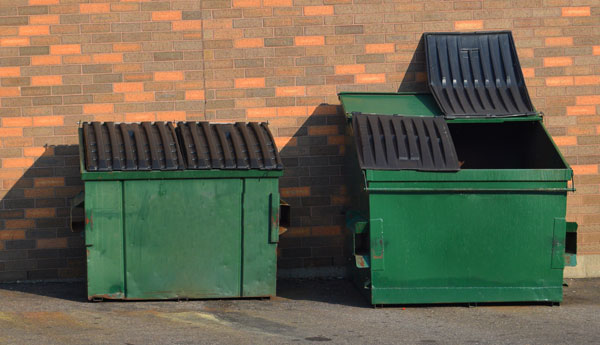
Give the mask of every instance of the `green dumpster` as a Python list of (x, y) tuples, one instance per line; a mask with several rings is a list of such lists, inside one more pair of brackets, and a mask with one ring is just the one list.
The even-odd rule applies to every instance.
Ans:
[[(571, 191), (572, 171), (545, 130), (541, 116), (531, 107), (509, 32), (477, 34), (426, 34), (425, 38), (431, 94), (389, 93), (343, 93), (339, 96), (348, 120), (346, 166), (352, 206), (346, 217), (353, 251), (351, 269), (354, 282), (373, 304), (418, 304), (538, 301), (561, 302), (564, 265), (575, 265), (576, 239), (576, 224), (565, 221), (567, 192)], [(504, 72), (504, 82), (511, 76), (516, 89), (491, 83), (482, 72), (478, 81), (473, 71), (493, 67)], [(499, 102), (503, 97), (514, 104)], [(457, 62), (470, 67), (461, 69)]]
[(276, 245), (279, 233), (278, 219), (279, 207), (278, 177), (282, 175), (282, 164), (272, 136), (266, 123), (211, 124), (207, 122), (157, 123), (121, 124), (92, 122), (83, 124), (79, 131), (80, 139), (81, 175), (85, 185), (85, 197), (79, 197), (85, 208), (85, 239), (87, 254), (88, 298), (92, 300), (111, 299), (175, 299), (198, 298), (258, 297), (275, 295), (276, 273)]

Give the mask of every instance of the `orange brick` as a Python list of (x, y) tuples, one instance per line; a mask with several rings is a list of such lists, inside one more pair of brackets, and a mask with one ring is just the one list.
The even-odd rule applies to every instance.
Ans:
[(0, 46), (4, 47), (21, 46), (26, 46), (30, 44), (30, 38), (28, 37), (10, 37), (6, 38), (1, 38), (0, 41)]
[(31, 85), (34, 86), (42, 86), (57, 85), (61, 85), (62, 83), (62, 76), (58, 75), (56, 76), (35, 76), (31, 77)]
[(142, 46), (138, 43), (114, 43), (113, 46), (113, 51), (116, 52), (127, 52), (140, 51)]
[(533, 68), (522, 68), (523, 76), (526, 78), (531, 78), (535, 77), (535, 69)]
[(307, 16), (330, 15), (334, 15), (334, 11), (333, 6), (305, 6), (304, 9), (304, 15)]
[(140, 92), (144, 90), (143, 83), (139, 82), (128, 82), (126, 83), (114, 83), (113, 86), (113, 91), (116, 92)]
[(583, 7), (563, 7), (562, 10), (562, 16), (566, 17), (585, 16), (590, 16), (591, 12), (591, 11), (590, 7), (585, 6)]
[(32, 118), (30, 117), (4, 117), (6, 118), (2, 118), (2, 127), (24, 127), (31, 126), (32, 124)]
[(384, 44), (366, 44), (365, 48), (365, 52), (368, 54), (385, 53), (393, 53), (395, 50), (395, 45), (392, 43), (388, 43)]
[(265, 78), (236, 78), (234, 81), (235, 88), (258, 88), (265, 87)]
[(59, 248), (66, 248), (67, 246), (67, 238), (48, 238), (46, 239), (38, 239), (37, 242), (37, 247), (38, 249)]
[(84, 104), (83, 108), (83, 112), (86, 114), (109, 113), (115, 112), (114, 111), (114, 105), (112, 104)]
[(336, 125), (323, 125), (319, 126), (309, 126), (308, 129), (308, 134), (312, 136), (313, 135), (334, 135), (339, 134), (339, 127)]
[(360, 74), (356, 75), (356, 83), (361, 84), (385, 83), (386, 81), (385, 75), (384, 73), (380, 73), (378, 74)]
[(276, 90), (276, 96), (279, 97), (302, 96), (305, 96), (306, 90), (304, 86), (290, 86), (288, 87), (277, 87)]
[(281, 193), (281, 197), (301, 197), (310, 196), (310, 187), (290, 187), (286, 188), (281, 188), (280, 191)]
[(316, 226), (311, 228), (311, 235), (316, 236), (329, 236), (340, 235), (342, 230), (340, 226)]
[(572, 65), (572, 58), (570, 57), (547, 57), (543, 59), (544, 67), (553, 67), (568, 66)]
[(61, 1), (59, 0), (29, 0), (29, 5), (33, 6), (34, 5), (50, 5), (57, 4)]
[(573, 37), (547, 37), (549, 38), (545, 38), (545, 45), (550, 47), (557, 46), (572, 46), (573, 44)]
[(80, 9), (80, 13), (84, 14), (93, 13), (106, 13), (110, 12), (110, 3), (93, 3), (89, 4), (81, 4), (79, 5)]
[(600, 55), (600, 46), (593, 46), (593, 55)]
[(169, 111), (165, 112), (157, 112), (156, 115), (156, 120), (159, 121), (185, 121), (187, 115), (185, 111)]
[[(0, 240), (10, 240), (25, 239), (25, 231), (21, 230), (2, 230), (0, 233)], [(26, 228), (33, 227), (33, 221), (29, 220), (7, 220), (5, 221), (7, 229), (22, 228)]]
[(20, 26), (19, 29), (19, 35), (22, 36), (35, 36), (48, 35), (50, 34), (49, 27), (48, 25), (31, 25), (27, 26)]
[[(20, 96), (20, 89), (17, 87), (10, 88), (8, 87), (1, 87), (0, 90), (0, 97), (11, 97)], [(1, 144), (0, 146), (1, 148)]]
[(600, 83), (600, 76), (596, 75), (591, 75), (593, 76), (575, 76), (575, 85), (599, 85)]
[(289, 106), (287, 107), (280, 107), (276, 108), (276, 115), (279, 116), (304, 116), (308, 115), (307, 107), (301, 106)]
[(457, 30), (470, 30), (483, 29), (483, 21), (481, 20), (465, 20), (463, 21), (455, 21), (454, 24), (454, 29)]
[(275, 117), (277, 114), (276, 108), (269, 107), (271, 108), (250, 108), (246, 109), (246, 116), (249, 118), (260, 118), (271, 117)]
[(67, 55), (80, 54), (81, 52), (81, 46), (78, 44), (66, 44), (62, 45), (54, 45), (50, 46), (50, 53), (53, 55)]
[(596, 113), (596, 106), (591, 105), (589, 106), (567, 106), (567, 115), (595, 115)]
[(335, 74), (353, 74), (364, 73), (365, 71), (365, 65), (359, 64), (355, 64), (353, 65), (339, 65), (335, 66)]
[(92, 62), (92, 59), (90, 55), (69, 55), (63, 57), (63, 63), (68, 64), (88, 64)]
[(573, 165), (571, 166), (573, 170), (576, 175), (581, 175), (598, 174), (598, 165), (594, 165), (590, 164), (592, 165)]
[(204, 90), (187, 90), (189, 91), (185, 91), (185, 99), (188, 100), (204, 100), (205, 98), (205, 94)]
[(154, 101), (154, 93), (152, 92), (143, 92), (141, 93), (126, 93), (125, 96), (125, 101), (128, 102), (145, 102)]
[(596, 105), (600, 104), (600, 95), (594, 95), (592, 96), (576, 96), (576, 104), (579, 105)]
[(202, 21), (200, 20), (185, 20), (183, 21), (176, 21), (172, 22), (172, 30), (175, 31), (198, 31), (202, 29)]
[(263, 0), (263, 6), (270, 7), (291, 7), (292, 5), (292, 0)]
[(59, 15), (33, 15), (29, 17), (29, 24), (58, 24), (60, 23), (60, 19)]
[(3, 158), (2, 161), (2, 167), (5, 168), (26, 168), (30, 167), (33, 163), (33, 159), (31, 158)]
[(92, 56), (92, 59), (94, 63), (118, 63), (123, 62), (123, 55), (119, 53), (108, 53), (106, 54), (96, 54)]
[(259, 0), (233, 0), (233, 7), (236, 8), (241, 8), (256, 7), (260, 7), (261, 3), (261, 1)]
[(292, 137), (275, 137), (274, 140), (276, 147), (280, 148), (281, 149), (285, 147), (296, 146), (297, 146), (297, 142), (296, 138)]
[(262, 38), (247, 38), (245, 39), (240, 39), (234, 40), (234, 47), (237, 48), (247, 48), (262, 47), (264, 43)]
[(561, 76), (557, 77), (547, 77), (546, 80), (546, 86), (568, 86), (573, 85), (573, 77), (569, 76)]
[(152, 12), (152, 20), (155, 21), (164, 21), (181, 20), (182, 16), (182, 15), (181, 11), (155, 11), (157, 12)]
[(295, 45), (300, 46), (309, 46), (324, 45), (325, 41), (325, 40), (324, 36), (298, 36), (294, 38), (295, 44)]
[(151, 121), (155, 121), (155, 114), (150, 112), (145, 112), (147, 113), (129, 113), (125, 114), (125, 121), (130, 122), (136, 122)]
[(328, 139), (328, 145), (341, 145), (345, 144), (345, 136), (337, 135), (335, 136), (329, 136)]
[(37, 117), (33, 117), (33, 126), (63, 126), (64, 124), (64, 116), (35, 116)]
[(182, 80), (184, 79), (184, 75), (182, 71), (174, 71), (170, 72), (155, 72), (154, 75), (154, 80), (157, 81), (177, 81)]
[(555, 143), (559, 146), (564, 146), (577, 145), (577, 137), (573, 136), (555, 136), (557, 137), (553, 137)]
[(61, 57), (59, 56), (52, 56), (48, 55), (50, 56), (32, 56), (31, 59), (31, 64), (34, 65), (54, 65), (61, 64)]
[(28, 218), (48, 218), (56, 216), (55, 215), (55, 211), (57, 211), (53, 208), (35, 208), (33, 209), (26, 209), (25, 212), (25, 217)]
[(55, 195), (54, 190), (55, 192), (54, 188), (34, 188), (30, 189), (24, 189), (24, 196), (27, 198), (47, 198), (54, 197)]
[(34, 178), (34, 187), (53, 187), (64, 186), (64, 177), (43, 177), (39, 178)]
[(21, 75), (20, 72), (20, 68), (18, 67), (4, 67), (0, 68), (0, 77), (17, 77)]
[[(51, 155), (53, 154), (52, 150), (53, 151), (51, 147), (45, 148), (47, 147), (29, 147), (23, 149), (23, 155), (26, 157), (40, 157), (46, 155)], [(49, 153), (47, 152), (50, 151)]]
[(0, 128), (0, 138), (5, 137), (19, 137), (23, 135), (23, 131), (22, 128)]

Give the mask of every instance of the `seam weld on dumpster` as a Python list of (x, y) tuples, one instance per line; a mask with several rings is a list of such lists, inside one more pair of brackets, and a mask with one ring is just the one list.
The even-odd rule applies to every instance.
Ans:
[(545, 129), (540, 114), (531, 106), (510, 32), (446, 33), (425, 34), (428, 76), (431, 94), (399, 93), (340, 93), (339, 97), (347, 118), (345, 168), (348, 173), (348, 191), (353, 205), (346, 215), (351, 252), (351, 269), (354, 282), (372, 304), (406, 304), (562, 301), (563, 266), (576, 264), (576, 224), (565, 221), (567, 192), (571, 191), (572, 172)]
[(88, 300), (115, 299), (151, 300), (160, 299), (263, 297), (275, 295), (276, 275), (276, 246), (278, 241), (280, 201), (278, 183), (283, 167), (276, 145), (266, 123), (213, 124), (206, 122), (181, 122), (177, 124), (160, 122), (126, 123), (82, 123), (80, 130), (80, 167), (86, 195), (74, 198), (73, 207), (83, 205), (85, 212), (85, 234), (88, 276)]

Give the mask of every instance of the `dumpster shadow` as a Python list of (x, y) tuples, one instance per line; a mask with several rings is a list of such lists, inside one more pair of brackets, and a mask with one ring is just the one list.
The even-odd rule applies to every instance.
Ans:
[(422, 35), (413, 54), (411, 59), (406, 68), (404, 76), (398, 88), (397, 92), (408, 92), (429, 93), (427, 82), (427, 73), (425, 53), (424, 42), (424, 37)]
[[(40, 148), (27, 147), (22, 150), (15, 148), (15, 156), (26, 156), (12, 160), (4, 160), (2, 171), (3, 188), (7, 190), (0, 195), (0, 282), (78, 279), (85, 277), (85, 257), (83, 233), (72, 233), (69, 226), (70, 210), (70, 200), (83, 189), (79, 168), (79, 154), (77, 145), (48, 145)], [(9, 284), (11, 288), (19, 289), (19, 284)], [(43, 289), (33, 289), (41, 294)], [(0, 285), (4, 289), (9, 285)], [(70, 297), (62, 295), (66, 300)], [(7, 166), (7, 161), (12, 165)]]
[(287, 232), (281, 235), (278, 250), (278, 270), (286, 272), (279, 277), (297, 278), (302, 277), (337, 276), (347, 262), (344, 250), (344, 209), (347, 199), (343, 170), (345, 118), (339, 105), (320, 104), (307, 116), (301, 117), (295, 116), (281, 117), (270, 120), (269, 125), (273, 135), (277, 138), (284, 167), (284, 176), (280, 178), (281, 198), (291, 205), (290, 227)]
[(83, 302), (88, 303), (86, 291), (86, 283), (81, 279), (63, 282), (47, 282), (25, 283), (0, 283), (0, 290), (21, 292), (22, 293), (30, 294), (76, 302)]
[(361, 295), (353, 283), (345, 279), (279, 279), (277, 285), (277, 297), (293, 300), (301, 300), (343, 305), (347, 306), (365, 308), (371, 308), (371, 306), (363, 295)]

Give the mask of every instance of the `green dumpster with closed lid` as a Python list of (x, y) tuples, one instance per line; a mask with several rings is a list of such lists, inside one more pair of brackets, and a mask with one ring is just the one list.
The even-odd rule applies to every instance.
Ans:
[(569, 183), (573, 173), (544, 127), (541, 114), (534, 109), (529, 98), (510, 31), (481, 33), (446, 33), (424, 34), (430, 94), (392, 93), (343, 93), (339, 95), (347, 120), (346, 168), (352, 205), (346, 216), (352, 249), (351, 266), (353, 280), (372, 304), (413, 304), (541, 301), (562, 302), (563, 267), (576, 264), (576, 224), (565, 221), (567, 192), (574, 190)]
[(276, 273), (276, 248), (279, 232), (279, 201), (278, 180), (283, 168), (275, 143), (266, 123), (215, 124), (206, 122), (157, 123), (83, 123), (80, 129), (81, 172), (86, 194), (79, 198), (85, 209), (85, 239), (87, 255), (88, 299), (161, 299), (259, 297), (275, 295)]

